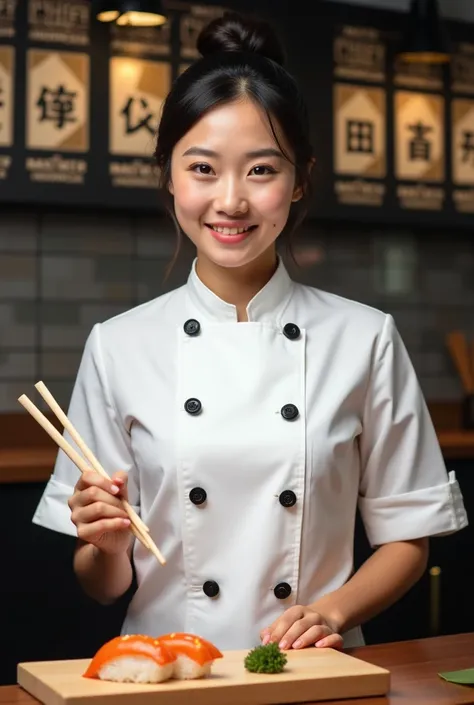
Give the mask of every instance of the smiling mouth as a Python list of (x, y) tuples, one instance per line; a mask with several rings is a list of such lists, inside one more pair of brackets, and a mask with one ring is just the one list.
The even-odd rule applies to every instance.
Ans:
[(259, 226), (255, 225), (251, 225), (239, 228), (237, 227), (231, 227), (233, 228), (216, 226), (208, 223), (205, 223), (207, 227), (217, 233), (224, 235), (237, 235), (246, 233), (256, 229)]

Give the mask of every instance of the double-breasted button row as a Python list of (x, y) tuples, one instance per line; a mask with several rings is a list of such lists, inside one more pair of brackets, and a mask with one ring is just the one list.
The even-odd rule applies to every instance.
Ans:
[[(193, 337), (198, 335), (201, 331), (201, 326), (199, 322), (195, 319), (188, 319), (183, 326), (184, 332), (189, 336)], [(301, 334), (300, 328), (295, 324), (290, 322), (285, 324), (283, 328), (283, 333), (288, 339), (292, 340), (296, 340), (300, 338)]]
[[(195, 487), (190, 490), (189, 495), (189, 499), (194, 505), (199, 506), (205, 503), (207, 499), (207, 494), (206, 490), (200, 487)], [(279, 500), (280, 504), (284, 507), (291, 507), (295, 505), (297, 500), (296, 494), (291, 490), (283, 490), (279, 496)]]
[[(202, 404), (200, 400), (196, 398), (190, 398), (185, 401), (184, 407), (187, 413), (191, 415), (199, 415), (202, 410)], [(297, 407), (293, 404), (285, 404), (281, 409), (281, 414), (283, 418), (288, 421), (292, 421), (296, 419), (299, 415), (299, 411)]]
[[(290, 585), (285, 582), (281, 582), (276, 585), (273, 590), (275, 597), (282, 600), (288, 598), (291, 594), (292, 590)], [(219, 584), (214, 580), (208, 580), (204, 582), (202, 587), (203, 591), (207, 596), (211, 598), (215, 598), (219, 594), (220, 590)]]

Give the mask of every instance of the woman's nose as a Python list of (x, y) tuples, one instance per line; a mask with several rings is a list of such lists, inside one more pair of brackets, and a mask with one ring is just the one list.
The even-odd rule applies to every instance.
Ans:
[(228, 215), (233, 215), (246, 213), (248, 210), (248, 198), (244, 188), (237, 181), (229, 179), (221, 183), (220, 186), (219, 191), (216, 196), (214, 205), (216, 212), (222, 212)]

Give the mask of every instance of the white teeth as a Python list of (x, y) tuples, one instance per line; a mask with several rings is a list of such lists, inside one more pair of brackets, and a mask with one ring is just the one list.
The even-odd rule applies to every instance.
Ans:
[(248, 231), (250, 228), (250, 226), (243, 228), (231, 228), (212, 226), (212, 229), (215, 231), (225, 235), (232, 235), (241, 234)]

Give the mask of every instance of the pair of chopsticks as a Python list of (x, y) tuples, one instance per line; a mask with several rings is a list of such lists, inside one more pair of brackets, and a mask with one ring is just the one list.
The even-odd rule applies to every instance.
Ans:
[[(35, 387), (63, 426), (68, 432), (83, 454), (88, 464), (63, 436), (26, 395), (19, 396), (18, 401), (44, 429), (82, 473), (94, 469), (98, 474), (107, 479), (112, 480), (83, 440), (43, 382), (38, 382)], [(157, 559), (163, 565), (167, 563), (149, 534), (149, 529), (126, 499), (121, 499), (122, 505), (130, 520), (130, 530), (134, 535)]]
[(474, 341), (472, 345), (471, 354), (469, 351), (469, 345), (464, 334), (459, 331), (452, 331), (447, 336), (447, 345), (461, 380), (465, 392), (468, 396), (474, 394)]

